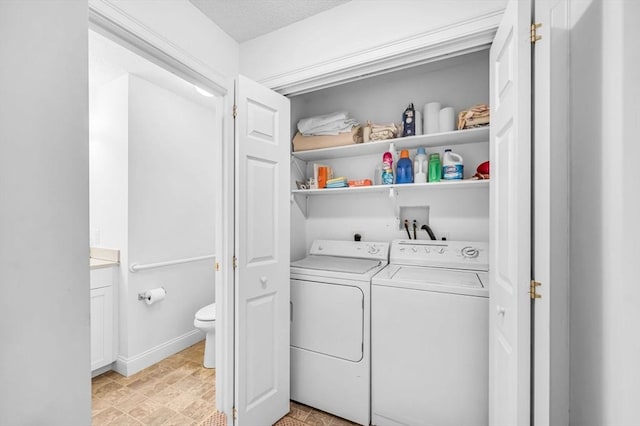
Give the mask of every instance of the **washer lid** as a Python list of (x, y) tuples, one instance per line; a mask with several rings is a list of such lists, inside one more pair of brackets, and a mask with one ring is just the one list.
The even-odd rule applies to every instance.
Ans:
[(319, 256), (311, 255), (303, 259), (291, 263), (291, 267), (296, 267), (317, 270), (363, 274), (381, 265), (383, 261), (379, 260), (362, 259), (328, 256)]
[(400, 267), (397, 271), (391, 278), (397, 281), (419, 283), (456, 287), (475, 288), (484, 288), (477, 274), (472, 272), (438, 269), (434, 268), (414, 267)]
[(216, 317), (216, 307), (215, 303), (213, 303), (202, 308), (196, 312), (195, 317), (197, 320), (204, 321), (215, 321)]

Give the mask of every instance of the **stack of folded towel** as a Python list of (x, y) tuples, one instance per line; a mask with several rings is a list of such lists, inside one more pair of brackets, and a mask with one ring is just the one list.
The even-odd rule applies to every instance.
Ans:
[(372, 124), (369, 120), (363, 131), (364, 142), (373, 141), (377, 141), (397, 138), (401, 132), (402, 126), (394, 123), (384, 125)]
[(458, 114), (458, 130), (466, 129), (484, 126), (489, 125), (490, 121), (490, 110), (489, 105), (485, 104), (480, 104), (474, 106), (468, 110), (462, 111)]
[(298, 122), (298, 131), (304, 136), (337, 135), (341, 133), (347, 133), (351, 132), (352, 128), (360, 124), (354, 119), (349, 117), (348, 112), (338, 112), (302, 119)]
[(348, 182), (346, 177), (338, 177), (336, 178), (327, 180), (326, 184), (326, 188), (337, 188), (348, 187)]
[(362, 130), (357, 121), (349, 116), (347, 112), (338, 112), (329, 114), (302, 119), (297, 123), (298, 131), (293, 140), (293, 151), (302, 151), (348, 145), (362, 142)]

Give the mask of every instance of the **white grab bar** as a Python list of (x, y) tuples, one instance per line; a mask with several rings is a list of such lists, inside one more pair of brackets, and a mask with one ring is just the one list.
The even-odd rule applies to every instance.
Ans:
[(130, 265), (129, 270), (133, 272), (161, 267), (174, 265), (194, 262), (211, 259), (215, 259), (215, 255), (207, 255), (203, 256), (181, 259), (170, 261), (156, 263), (140, 265), (135, 263)]

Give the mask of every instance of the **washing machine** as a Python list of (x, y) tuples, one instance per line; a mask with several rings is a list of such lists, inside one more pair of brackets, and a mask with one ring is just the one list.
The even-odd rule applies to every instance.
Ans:
[(389, 265), (372, 279), (372, 425), (399, 425), (479, 426), (488, 424), (488, 320), (488, 244), (480, 242), (426, 241), (420, 240), (394, 240), (391, 245)]
[(363, 425), (370, 425), (370, 308), (371, 278), (388, 264), (389, 243), (322, 240), (317, 240), (312, 243), (308, 256), (291, 264), (291, 399)]

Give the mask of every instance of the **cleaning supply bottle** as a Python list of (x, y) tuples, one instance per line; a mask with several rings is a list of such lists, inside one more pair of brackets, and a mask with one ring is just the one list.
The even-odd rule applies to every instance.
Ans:
[(427, 156), (424, 148), (420, 146), (417, 150), (417, 154), (414, 158), (414, 183), (423, 183), (427, 182), (427, 173), (428, 167)]
[(395, 183), (395, 179), (397, 176), (396, 170), (398, 162), (398, 154), (396, 150), (394, 142), (391, 142), (389, 147), (389, 151), (388, 151), (392, 156), (392, 170), (394, 178), (394, 181), (391, 183)]
[(442, 172), (442, 178), (445, 180), (459, 180), (463, 179), (463, 161), (462, 157), (458, 154), (452, 152), (451, 149), (446, 149), (444, 155), (442, 165), (443, 165)]
[(402, 120), (403, 126), (403, 137), (412, 136), (416, 136), (416, 130), (415, 109), (413, 103), (410, 103), (408, 107), (404, 111)]
[(439, 182), (441, 178), (442, 168), (441, 169), (440, 154), (438, 153), (433, 153), (429, 155), (428, 178), (428, 182)]
[(402, 150), (401, 153), (400, 159), (398, 162), (396, 172), (396, 183), (401, 184), (409, 183), (413, 183), (413, 167), (412, 162), (409, 156), (409, 150)]
[(394, 183), (393, 160), (392, 154), (389, 152), (385, 152), (383, 155), (382, 174), (381, 178), (382, 184), (387, 185)]

